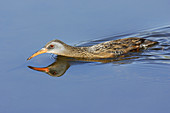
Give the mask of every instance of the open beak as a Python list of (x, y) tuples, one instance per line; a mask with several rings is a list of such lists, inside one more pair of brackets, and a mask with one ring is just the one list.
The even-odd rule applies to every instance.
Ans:
[(47, 51), (47, 49), (46, 48), (42, 48), (42, 49), (35, 53), (30, 57), (26, 60), (29, 60), (34, 57), (40, 54), (48, 52)]
[(34, 67), (30, 66), (27, 66), (30, 68), (37, 71), (48, 72), (49, 72), (49, 69), (47, 67), (43, 68)]

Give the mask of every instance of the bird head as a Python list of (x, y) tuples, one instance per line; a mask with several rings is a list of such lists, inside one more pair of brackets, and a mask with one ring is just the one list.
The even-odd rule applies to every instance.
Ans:
[(27, 59), (28, 60), (29, 60), (34, 57), (40, 54), (47, 53), (51, 53), (55, 54), (60, 55), (64, 54), (65, 50), (66, 52), (65, 48), (66, 44), (59, 40), (53, 40), (49, 42), (44, 46), (44, 47), (32, 55), (32, 56)]

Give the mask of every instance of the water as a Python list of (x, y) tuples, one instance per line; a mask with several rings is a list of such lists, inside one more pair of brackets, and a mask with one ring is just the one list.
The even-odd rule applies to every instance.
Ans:
[[(35, 113), (39, 112), (44, 113), (54, 113), (58, 112), (63, 113), (141, 113), (169, 113), (170, 104), (170, 73), (169, 69), (170, 63), (170, 31), (169, 1), (165, 0), (149, 1), (144, 0), (142, 1), (129, 0), (125, 1), (89, 1), (91, 0), (81, 1), (74, 0), (68, 1), (61, 0), (53, 1), (32, 1), (34, 0), (24, 1), (19, 0), (13, 1), (6, 0), (1, 2), (0, 7), (0, 36), (1, 40), (0, 45), (1, 56), (0, 57), (1, 63), (0, 70), (1, 74), (0, 79), (0, 113), (31, 113)], [(160, 42), (159, 44), (142, 52), (134, 54), (123, 59), (115, 59), (110, 62), (105, 63), (88, 61), (80, 61), (65, 63), (66, 67), (62, 66), (66, 71), (61, 72), (62, 76), (58, 77), (52, 77), (45, 73), (32, 70), (27, 67), (29, 65), (37, 67), (45, 67), (55, 62), (52, 54), (46, 54), (40, 55), (32, 59), (28, 63), (26, 60), (31, 54), (38, 50), (47, 42), (53, 39), (59, 39), (68, 44), (78, 46), (83, 45), (88, 46), (102, 42), (122, 38), (132, 37), (135, 36)], [(60, 67), (62, 62), (57, 62)]]

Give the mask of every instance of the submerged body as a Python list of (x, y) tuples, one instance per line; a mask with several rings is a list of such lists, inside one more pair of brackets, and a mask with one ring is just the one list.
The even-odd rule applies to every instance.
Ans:
[(78, 58), (94, 59), (107, 58), (111, 58), (119, 56), (135, 50), (145, 49), (146, 48), (154, 45), (158, 43), (157, 42), (141, 38), (131, 37), (133, 38), (128, 38), (115, 40), (109, 41), (95, 45), (88, 47), (75, 47), (68, 45), (63, 42), (59, 40), (53, 40), (49, 42), (40, 50), (34, 54), (30, 57), (29, 56), (28, 60), (40, 54), (45, 53), (51, 53), (63, 56)]

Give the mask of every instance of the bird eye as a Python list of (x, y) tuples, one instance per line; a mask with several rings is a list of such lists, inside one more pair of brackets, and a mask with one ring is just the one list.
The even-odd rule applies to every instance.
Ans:
[(54, 48), (54, 45), (50, 45), (51, 48)]
[(51, 74), (56, 75), (57, 73), (55, 71)]

